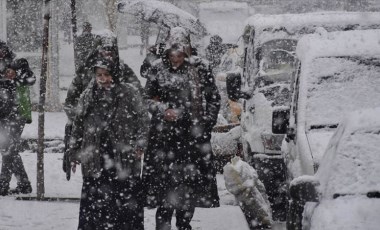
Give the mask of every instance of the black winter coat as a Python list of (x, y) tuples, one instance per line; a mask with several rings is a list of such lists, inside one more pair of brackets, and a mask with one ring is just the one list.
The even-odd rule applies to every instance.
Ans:
[(120, 178), (127, 177), (135, 178), (140, 174), (141, 166), (141, 161), (135, 157), (135, 151), (139, 148), (144, 151), (146, 147), (149, 118), (146, 110), (143, 105), (142, 98), (137, 90), (129, 84), (120, 83), (115, 85), (111, 90), (98, 90), (94, 81), (92, 81), (81, 97), (78, 106), (78, 113), (73, 124), (73, 131), (71, 136), (69, 153), (72, 160), (76, 159), (81, 162), (82, 168), (82, 173), (84, 177), (97, 177), (104, 166), (103, 157), (102, 153), (106, 152), (111, 154), (113, 165), (117, 169), (117, 174)]
[[(144, 179), (148, 195), (148, 206), (163, 205), (171, 205), (176, 208), (180, 208), (189, 203), (197, 207), (219, 207), (219, 200), (213, 163), (213, 156), (210, 143), (211, 129), (215, 125), (220, 105), (220, 97), (211, 72), (206, 64), (200, 58), (192, 57), (192, 64), (187, 61), (180, 67), (175, 70), (162, 63), (151, 68), (145, 90), (150, 111), (152, 115), (150, 127), (148, 148), (145, 157), (146, 167)], [(180, 117), (177, 121), (171, 122), (163, 120), (164, 111), (169, 108), (178, 110)]]
[[(72, 82), (68, 90), (64, 105), (64, 109), (69, 119), (69, 120), (73, 120), (76, 115), (76, 107), (78, 103), (80, 97), (83, 92), (87, 87), (91, 80), (95, 78), (93, 67), (93, 59), (97, 58), (89, 58), (86, 65), (81, 66), (78, 68), (77, 73)], [(139, 80), (131, 68), (127, 64), (120, 62), (119, 69), (120, 67), (120, 81), (125, 83), (129, 83), (138, 89), (141, 95), (143, 93), (143, 89)]]

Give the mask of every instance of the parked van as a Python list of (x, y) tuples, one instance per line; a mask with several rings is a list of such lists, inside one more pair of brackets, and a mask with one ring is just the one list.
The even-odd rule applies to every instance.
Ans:
[(312, 33), (324, 34), (333, 31), (380, 28), (380, 13), (334, 12), (324, 12), (322, 13), (288, 14), (278, 15), (255, 15), (249, 19), (243, 35), (245, 55), (243, 71), (243, 77), (232, 75), (227, 78), (227, 88), (230, 99), (237, 100), (242, 99), (243, 108), (241, 116), (242, 142), (244, 158), (254, 166), (268, 191), (269, 198), (272, 203), (273, 219), (285, 220), (287, 197), (286, 168), (281, 150), (281, 144), (288, 127), (291, 96), (293, 89), (293, 80), (298, 71), (299, 61), (295, 52), (298, 41), (302, 36)]
[(356, 110), (380, 107), (380, 30), (358, 30), (356, 31), (336, 32), (308, 35), (300, 39), (297, 48), (297, 57), (300, 62), (297, 73), (293, 81), (294, 87), (291, 98), (289, 127), (283, 143), (282, 148), (288, 171), (289, 179), (304, 175), (313, 175), (316, 171), (327, 145), (343, 116), (347, 113)]
[[(247, 19), (243, 35), (245, 54), (243, 80), (248, 86), (252, 86), (256, 77), (261, 75), (260, 71), (268, 73), (263, 67), (269, 62), (273, 64), (282, 62), (283, 66), (273, 65), (278, 68), (270, 69), (271, 70), (286, 70), (284, 63), (293, 63), (293, 59), (288, 57), (294, 55), (295, 49), (299, 38), (306, 34), (311, 34), (319, 30), (320, 26), (329, 32), (335, 31), (379, 29), (380, 12), (312, 12), (314, 13), (292, 14), (266, 15), (255, 15)], [(280, 69), (277, 67), (284, 67)]]

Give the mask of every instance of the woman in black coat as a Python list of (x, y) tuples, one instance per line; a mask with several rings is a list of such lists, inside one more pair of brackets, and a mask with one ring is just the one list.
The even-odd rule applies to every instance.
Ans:
[(168, 43), (168, 48), (165, 52), (165, 57), (170, 62), (162, 62), (157, 64), (150, 69), (145, 89), (149, 108), (152, 115), (150, 127), (148, 147), (146, 154), (146, 171), (144, 184), (147, 188), (149, 206), (157, 206), (156, 221), (156, 229), (170, 229), (171, 215), (176, 211), (177, 229), (191, 229), (190, 222), (193, 216), (195, 207), (218, 207), (219, 205), (212, 151), (210, 141), (212, 128), (215, 124), (220, 105), (220, 96), (214, 82), (214, 78), (209, 68), (201, 59), (190, 54), (190, 44), (185, 31), (181, 28), (173, 28)]
[(141, 96), (138, 90), (131, 85), (118, 82), (116, 64), (100, 58), (95, 64), (95, 81), (91, 82), (80, 98), (78, 105), (77, 114), (74, 120), (72, 135), (70, 141), (69, 156), (72, 163), (81, 163), (83, 178), (82, 194), (81, 198), (78, 229), (98, 229), (143, 230), (143, 209), (141, 183), (141, 171), (142, 163), (141, 158), (146, 146), (146, 137), (149, 120), (148, 114), (143, 105)]

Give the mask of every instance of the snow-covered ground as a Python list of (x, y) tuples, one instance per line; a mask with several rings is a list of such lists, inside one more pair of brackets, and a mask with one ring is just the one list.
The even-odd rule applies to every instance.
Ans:
[[(15, 200), (15, 197), (0, 197), (0, 229), (9, 230), (20, 230), (24, 229), (33, 230), (46, 230), (55, 229), (59, 230), (76, 229), (78, 221), (79, 201), (82, 179), (80, 170), (72, 176), (71, 180), (67, 181), (61, 167), (62, 163), (62, 153), (47, 153), (44, 155), (45, 173), (45, 197), (49, 197), (78, 198), (78, 200), (69, 202), (45, 201), (21, 201)], [(226, 190), (222, 174), (218, 176), (218, 189), (222, 204), (220, 208), (210, 209), (196, 209), (195, 215), (192, 221), (193, 229), (214, 230), (227, 230), (231, 229), (242, 230), (248, 229), (242, 212), (238, 206), (234, 203), (234, 197)], [(32, 184), (33, 192), (30, 196), (35, 198), (36, 194), (36, 166), (37, 156), (35, 152), (23, 152), (21, 155), (23, 159), (25, 167)], [(155, 210), (145, 210), (145, 229), (149, 230), (153, 230), (155, 226)], [(16, 186), (16, 180), (14, 177), (10, 187)]]

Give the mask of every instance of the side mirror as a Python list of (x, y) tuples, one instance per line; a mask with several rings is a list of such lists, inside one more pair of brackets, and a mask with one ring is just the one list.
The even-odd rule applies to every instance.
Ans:
[(304, 208), (306, 202), (318, 202), (319, 196), (318, 188), (320, 184), (318, 179), (313, 176), (302, 176), (295, 179), (291, 182), (289, 190), (289, 194), (291, 199), (289, 205), (287, 217), (287, 229), (302, 229), (302, 223)]
[[(272, 133), (277, 134), (286, 134), (289, 123), (289, 119), (290, 113), (289, 109), (284, 109), (286, 110), (277, 110), (273, 111), (272, 118)], [(293, 138), (294, 140), (294, 135)]]
[(292, 127), (288, 127), (286, 133), (285, 141), (289, 143), (292, 139), (294, 142), (296, 134), (296, 133), (294, 128)]
[(241, 98), (245, 99), (249, 99), (251, 96), (247, 93), (241, 91), (241, 77), (240, 73), (228, 73), (227, 75), (226, 82), (228, 98), (233, 101), (237, 101)]

